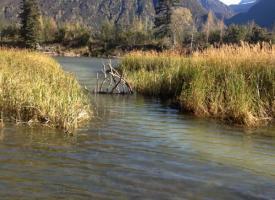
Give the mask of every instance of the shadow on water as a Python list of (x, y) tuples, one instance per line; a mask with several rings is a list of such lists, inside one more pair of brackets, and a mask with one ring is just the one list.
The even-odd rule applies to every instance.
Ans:
[[(95, 108), (96, 118), (85, 127), (81, 128), (75, 136), (67, 136), (60, 132), (48, 129), (8, 126), (0, 131), (0, 198), (13, 199), (60, 199), (66, 198), (75, 199), (207, 199), (270, 199), (275, 198), (275, 139), (271, 137), (264, 137), (253, 133), (259, 132), (264, 133), (273, 132), (274, 128), (270, 127), (258, 130), (250, 130), (248, 135), (241, 128), (228, 126), (211, 120), (205, 120), (179, 114), (177, 110), (169, 107), (156, 99), (144, 98), (138, 95), (130, 96), (118, 96), (92, 95), (92, 102)], [(95, 74), (100, 68), (102, 59), (76, 58), (58, 58), (64, 69), (75, 73), (80, 82), (92, 90), (95, 82)]]

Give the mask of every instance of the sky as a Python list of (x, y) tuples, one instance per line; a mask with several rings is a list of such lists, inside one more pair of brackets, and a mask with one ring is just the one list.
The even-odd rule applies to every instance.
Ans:
[(239, 0), (219, 0), (221, 1), (228, 5), (233, 4), (237, 4), (241, 1)]

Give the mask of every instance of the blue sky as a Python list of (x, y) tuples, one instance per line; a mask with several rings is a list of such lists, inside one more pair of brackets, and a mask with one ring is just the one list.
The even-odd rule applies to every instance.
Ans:
[(239, 0), (219, 0), (223, 2), (224, 2), (224, 3), (229, 5), (232, 4), (237, 4), (241, 1)]

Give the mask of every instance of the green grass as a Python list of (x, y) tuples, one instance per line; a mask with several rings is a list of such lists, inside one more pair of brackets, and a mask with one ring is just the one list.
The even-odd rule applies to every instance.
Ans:
[(74, 76), (63, 71), (59, 65), (54, 59), (39, 53), (12, 49), (10, 50), (4, 49), (0, 49), (0, 108), (3, 121), (11, 121), (19, 124), (36, 124), (48, 126), (65, 130), (65, 131), (70, 132), (76, 128), (83, 122), (91, 118), (92, 114), (88, 97), (84, 92)]
[(271, 50), (266, 48), (261, 49), (259, 46), (252, 46), (245, 45), (241, 47), (231, 46), (225, 46), (221, 49), (209, 49), (204, 52), (196, 53), (189, 57), (184, 57), (175, 53), (135, 52), (129, 54), (124, 57), (122, 61), (121, 67), (127, 77), (133, 85), (137, 92), (151, 96), (176, 99), (183, 110), (191, 112), (198, 116), (215, 118), (236, 124), (247, 126), (258, 126), (274, 120), (275, 116), (275, 50)]

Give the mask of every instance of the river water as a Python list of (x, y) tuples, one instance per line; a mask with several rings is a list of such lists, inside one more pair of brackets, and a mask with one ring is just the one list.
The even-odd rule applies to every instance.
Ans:
[[(95, 108), (96, 119), (83, 128), (79, 130), (75, 136), (66, 136), (61, 132), (53, 130), (8, 126), (0, 130), (0, 199), (231, 199), (275, 199), (275, 137), (265, 136), (275, 134), (275, 127), (270, 127), (253, 130), (245, 130), (241, 128), (228, 126), (212, 120), (205, 120), (182, 114), (156, 99), (144, 98), (138, 95), (130, 96), (120, 96), (92, 95), (92, 102)], [(66, 71), (74, 72), (81, 83), (91, 90), (95, 87), (95, 74), (106, 60), (85, 58), (57, 58)]]

